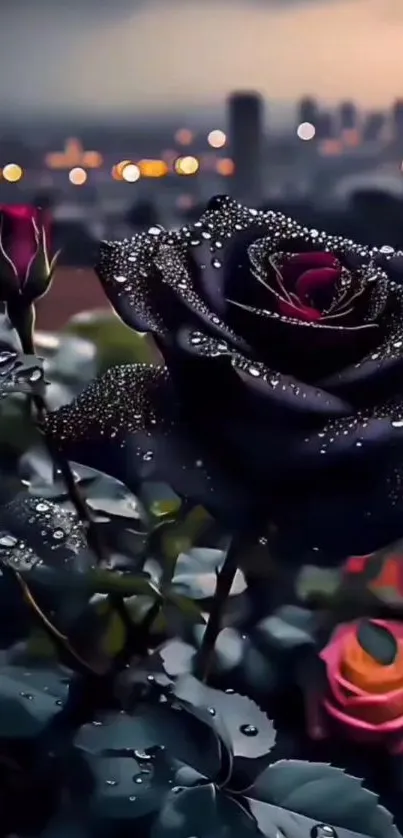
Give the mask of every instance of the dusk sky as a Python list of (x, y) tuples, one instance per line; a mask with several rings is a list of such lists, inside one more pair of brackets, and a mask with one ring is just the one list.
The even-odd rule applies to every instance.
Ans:
[(95, 117), (119, 115), (137, 108), (142, 111), (180, 110), (219, 104), (231, 88), (251, 88), (259, 90), (269, 99), (289, 103), (308, 92), (330, 102), (346, 97), (354, 98), (367, 107), (385, 106), (396, 96), (403, 96), (403, 0), (69, 0), (65, 3), (49, 0), (2, 0), (0, 39), (0, 107), (11, 111), (48, 112), (56, 116), (70, 113), (91, 115)]

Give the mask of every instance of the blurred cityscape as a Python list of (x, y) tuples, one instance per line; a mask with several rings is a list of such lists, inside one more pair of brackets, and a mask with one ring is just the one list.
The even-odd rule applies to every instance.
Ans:
[(45, 123), (3, 127), (0, 132), (0, 203), (34, 203), (52, 208), (55, 225), (55, 247), (62, 245), (64, 265), (91, 265), (95, 243), (100, 238), (119, 238), (156, 223), (173, 227), (194, 219), (211, 195), (225, 192), (250, 205), (283, 210), (306, 223), (376, 244), (403, 247), (403, 99), (393, 102), (388, 110), (364, 113), (353, 101), (344, 101), (334, 110), (325, 110), (315, 98), (306, 96), (296, 104), (294, 122), (280, 133), (270, 124), (270, 105), (254, 92), (234, 92), (228, 97), (222, 122), (201, 124), (201, 116), (191, 124), (179, 124), (172, 116), (153, 121), (134, 121), (132, 126), (113, 124), (88, 128), (83, 124), (68, 128), (55, 128)]

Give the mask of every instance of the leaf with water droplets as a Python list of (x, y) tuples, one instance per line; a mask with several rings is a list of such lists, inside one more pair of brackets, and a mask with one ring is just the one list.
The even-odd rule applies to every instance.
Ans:
[[(357, 835), (369, 838), (401, 838), (391, 814), (379, 804), (378, 796), (362, 787), (362, 781), (347, 774), (343, 770), (327, 764), (289, 760), (284, 760), (267, 767), (248, 791), (248, 803), (264, 834), (272, 834), (265, 831), (264, 824), (276, 823), (286, 838), (304, 838), (308, 835), (319, 838), (353, 838)], [(328, 826), (328, 833), (321, 834), (318, 830), (319, 825)]]
[[(73, 796), (77, 793), (82, 797), (83, 789), (87, 788), (90, 819), (97, 824), (108, 824), (114, 829), (119, 822), (135, 820), (158, 811), (164, 797), (172, 786), (176, 764), (164, 747), (152, 744), (152, 738), (140, 729), (141, 719), (132, 721), (128, 716), (115, 717), (111, 715), (94, 721), (80, 730), (76, 738), (75, 746), (80, 755), (71, 784)], [(88, 784), (88, 773), (91, 779), (90, 788)]]
[(87, 547), (87, 542), (84, 530), (77, 518), (76, 514), (45, 498), (32, 497), (27, 493), (22, 492), (9, 503), (0, 509), (0, 562), (19, 572), (33, 572), (37, 576), (49, 574), (65, 576), (72, 572), (80, 574), (94, 566), (96, 562)]
[(36, 666), (30, 669), (25, 665), (21, 666), (7, 665), (0, 667), (0, 737), (7, 739), (18, 739), (33, 738), (41, 734), (44, 729), (62, 709), (67, 700), (68, 695), (69, 675), (68, 671), (53, 665), (51, 666)]
[(211, 688), (190, 675), (185, 675), (177, 679), (174, 688), (174, 693), (179, 699), (184, 700), (195, 707), (207, 709), (222, 736), (228, 738), (234, 758), (241, 757), (253, 760), (267, 755), (274, 746), (276, 736), (273, 723), (259, 707), (249, 698), (238, 694), (231, 690), (223, 691)]
[[(179, 706), (172, 707), (167, 704), (154, 704), (150, 702), (146, 705), (138, 701), (133, 715), (109, 713), (80, 728), (75, 740), (75, 749), (96, 779), (95, 795), (102, 796), (105, 817), (117, 817), (136, 818), (160, 806), (162, 794), (168, 792), (177, 768), (184, 763), (204, 773), (217, 775), (220, 767), (220, 743), (211, 726), (207, 725), (200, 714), (191, 716)], [(100, 804), (99, 800), (93, 804), (95, 813)], [(159, 779), (154, 769), (160, 771)], [(136, 807), (129, 805), (137, 801)], [(139, 798), (131, 801), (131, 796)]]
[(45, 390), (45, 382), (42, 361), (35, 356), (21, 355), (14, 352), (4, 350), (0, 352), (0, 399), (14, 393), (33, 395), (43, 395)]
[(191, 788), (174, 788), (166, 798), (163, 806), (151, 830), (151, 838), (219, 838), (226, 838), (231, 835), (237, 838), (264, 838), (258, 828), (255, 821), (237, 799), (228, 797), (211, 783)]

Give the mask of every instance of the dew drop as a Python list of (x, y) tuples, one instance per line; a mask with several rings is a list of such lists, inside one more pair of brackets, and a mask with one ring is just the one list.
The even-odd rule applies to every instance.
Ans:
[(145, 452), (142, 457), (143, 460), (148, 462), (152, 460), (154, 456), (153, 452), (150, 450), (146, 452)]
[(333, 827), (326, 824), (318, 824), (312, 828), (310, 834), (310, 838), (338, 838), (336, 830)]
[(113, 787), (118, 785), (118, 781), (114, 779), (107, 779), (105, 782), (106, 785), (111, 786)]
[(39, 381), (43, 376), (42, 370), (38, 368), (34, 368), (29, 375), (29, 380), (32, 382)]
[(214, 708), (210, 707), (209, 706), (208, 711), (211, 716), (215, 716), (216, 714), (216, 712)]
[(148, 234), (154, 236), (158, 236), (163, 232), (163, 228), (158, 226), (151, 226), (148, 230)]
[(258, 729), (254, 725), (248, 724), (244, 724), (239, 727), (240, 732), (244, 735), (249, 737), (253, 737), (257, 735), (258, 733)]
[(49, 505), (45, 503), (39, 502), (36, 506), (36, 510), (39, 512), (45, 512), (49, 510)]
[(0, 537), (0, 546), (5, 547), (14, 547), (17, 543), (18, 541), (19, 540), (10, 534), (8, 534)]
[(134, 749), (133, 754), (136, 759), (145, 761), (146, 760), (151, 760), (152, 758), (151, 754), (144, 751), (139, 750), (135, 750)]
[(127, 277), (123, 275), (115, 275), (114, 278), (115, 281), (120, 284), (127, 282)]
[(143, 783), (143, 779), (139, 776), (135, 776), (133, 779), (136, 784), (141, 784)]
[(399, 419), (391, 422), (392, 426), (396, 428), (400, 428), (403, 427), (403, 419)]
[(61, 529), (56, 529), (53, 533), (53, 538), (57, 540), (63, 539), (65, 535), (64, 531)]
[(216, 269), (220, 269), (222, 267), (222, 263), (219, 259), (215, 258), (214, 257), (211, 261), (212, 267)]

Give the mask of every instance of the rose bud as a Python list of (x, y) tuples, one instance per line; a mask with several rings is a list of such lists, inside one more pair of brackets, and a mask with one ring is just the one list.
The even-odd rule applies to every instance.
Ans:
[(58, 253), (50, 260), (48, 249), (49, 225), (48, 217), (38, 208), (26, 205), (2, 206), (0, 210), (0, 299), (7, 303), (19, 297), (24, 304), (29, 304), (42, 295), (47, 291), (53, 274)]
[(383, 746), (389, 753), (398, 754), (403, 752), (403, 623), (391, 620), (361, 620), (339, 626), (321, 652), (320, 657), (324, 664), (324, 682), (320, 694), (310, 695), (307, 710), (310, 732), (313, 738), (325, 738), (336, 730), (348, 739), (361, 743)]
[(34, 322), (34, 314), (32, 303), (46, 293), (50, 286), (58, 255), (57, 253), (50, 259), (48, 250), (49, 220), (41, 209), (27, 205), (9, 206), (2, 205), (0, 209), (0, 301), (6, 303), (8, 315), (12, 324), (19, 334), (26, 352)]

